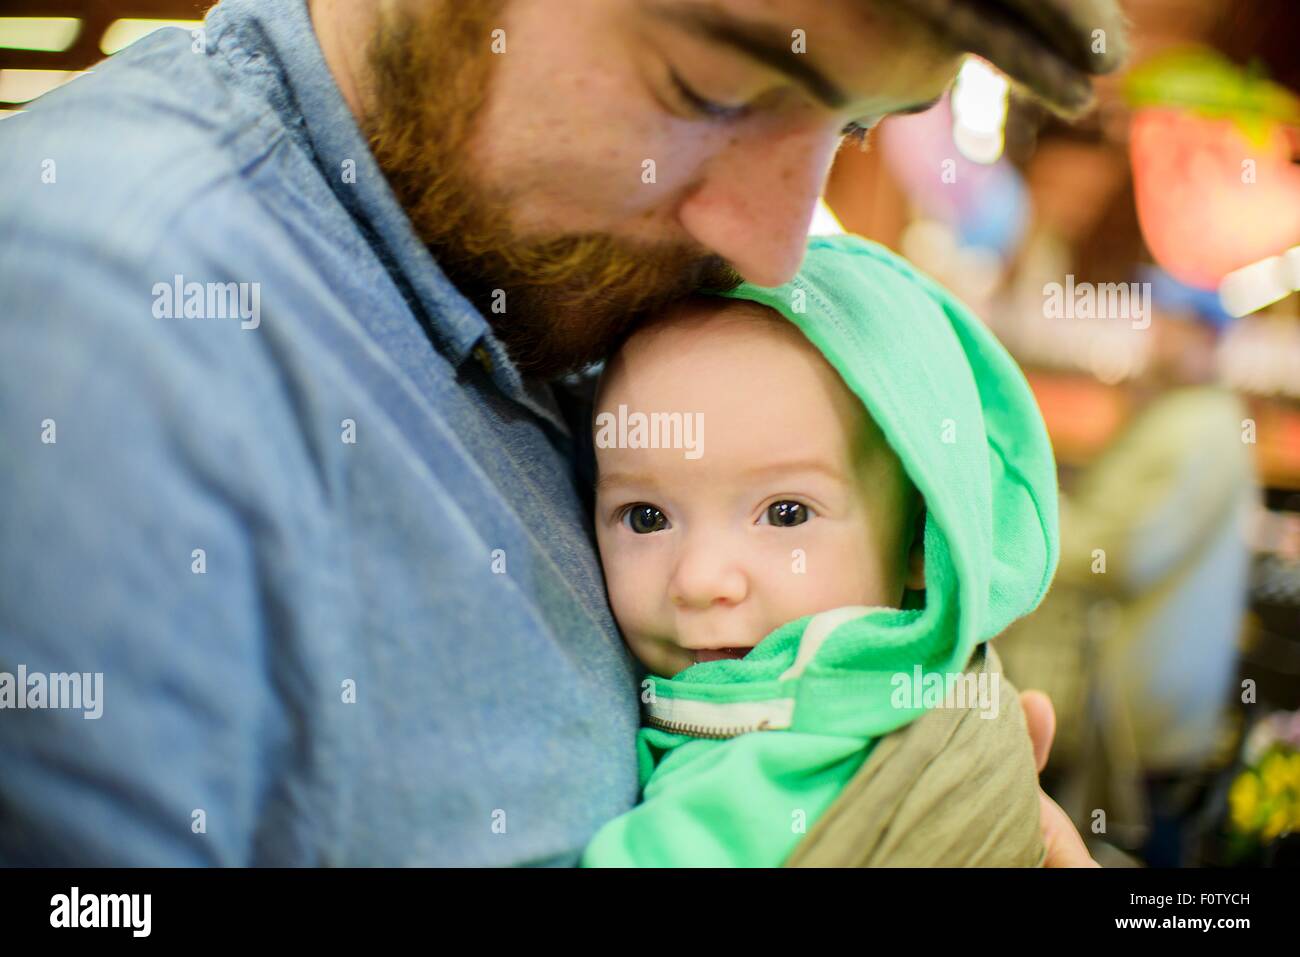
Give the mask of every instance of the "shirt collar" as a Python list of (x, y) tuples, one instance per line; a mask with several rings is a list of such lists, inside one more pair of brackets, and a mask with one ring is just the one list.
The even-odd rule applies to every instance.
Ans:
[[(421, 242), (379, 168), (324, 59), (304, 0), (224, 0), (207, 15), (208, 42), (222, 44), (234, 62), (264, 60), (255, 69), (269, 80), (265, 94), (287, 128), (304, 135), (325, 178), (344, 207), (356, 219), (381, 258), (385, 261), (416, 316), (423, 321), (436, 347), (457, 367), (473, 356), (503, 392), (537, 413), (566, 436), (570, 433), (549, 386), (523, 378), (484, 317), (447, 278), (425, 245)], [(346, 160), (355, 164), (355, 182), (340, 175)]]

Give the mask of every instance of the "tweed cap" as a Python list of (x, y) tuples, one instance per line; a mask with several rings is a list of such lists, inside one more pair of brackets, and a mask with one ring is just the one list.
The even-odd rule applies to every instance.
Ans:
[(1114, 71), (1128, 55), (1124, 18), (1116, 0), (884, 0), (889, 4), (916, 16), (947, 43), (988, 60), (1047, 107), (1065, 118), (1076, 116), (1091, 105), (1093, 96), (1091, 77)]

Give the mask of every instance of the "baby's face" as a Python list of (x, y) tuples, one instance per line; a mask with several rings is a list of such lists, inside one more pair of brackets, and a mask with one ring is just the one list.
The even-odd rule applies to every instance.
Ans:
[[(612, 609), (632, 652), (654, 673), (669, 677), (700, 661), (741, 656), (775, 628), (801, 616), (846, 605), (899, 606), (905, 587), (923, 587), (921, 555), (912, 540), (920, 503), (901, 466), (861, 404), (817, 350), (789, 322), (759, 304), (722, 299), (698, 300), (632, 337), (608, 365), (596, 403), (596, 531)], [(678, 413), (694, 427), (676, 448), (618, 447), (635, 443), (637, 414)]]

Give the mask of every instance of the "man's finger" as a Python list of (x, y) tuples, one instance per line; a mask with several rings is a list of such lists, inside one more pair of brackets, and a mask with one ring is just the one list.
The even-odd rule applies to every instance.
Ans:
[(1080, 834), (1062, 808), (1040, 789), (1040, 826), (1042, 830), (1046, 852), (1043, 866), (1057, 868), (1090, 867), (1101, 867), (1090, 855)]
[(1054, 738), (1055, 726), (1055, 713), (1050, 699), (1043, 691), (1027, 690), (1020, 693), (1020, 700), (1033, 746), (1036, 768), (1041, 773), (1046, 764)]

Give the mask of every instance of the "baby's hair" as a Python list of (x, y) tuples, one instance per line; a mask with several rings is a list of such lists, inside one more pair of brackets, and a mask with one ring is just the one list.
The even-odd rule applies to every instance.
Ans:
[(701, 313), (707, 313), (712, 317), (721, 316), (769, 321), (775, 324), (786, 325), (789, 321), (776, 310), (755, 301), (710, 295), (703, 293), (693, 293), (664, 309), (644, 317), (633, 323), (622, 333), (611, 352), (611, 357), (621, 351), (628, 340), (635, 336), (684, 322)]
[(793, 325), (775, 309), (750, 300), (694, 293), (666, 308), (637, 321), (621, 335), (607, 359), (596, 387), (596, 396), (598, 401), (604, 385), (628, 342), (635, 337), (646, 335), (653, 336), (661, 331), (692, 322), (703, 314), (713, 321), (720, 319), (755, 322), (767, 321), (776, 326), (794, 329)]

